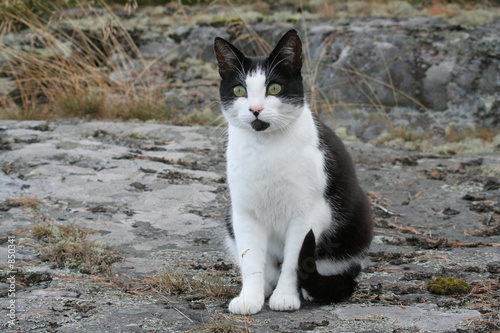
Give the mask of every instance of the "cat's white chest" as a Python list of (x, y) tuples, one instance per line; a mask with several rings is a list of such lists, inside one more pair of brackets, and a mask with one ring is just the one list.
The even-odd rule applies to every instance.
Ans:
[[(245, 211), (261, 223), (278, 232), (284, 231), (289, 223), (297, 218), (302, 218), (310, 212), (313, 206), (320, 204), (327, 206), (324, 200), (323, 195), (326, 184), (326, 176), (324, 172), (324, 157), (318, 147), (318, 142), (316, 130), (310, 111), (306, 109), (292, 128), (288, 132), (269, 135), (257, 135), (244, 129), (234, 128), (229, 128), (229, 141), (227, 155), (228, 163), (227, 170), (232, 202), (237, 208)], [(326, 206), (324, 215), (328, 215)]]

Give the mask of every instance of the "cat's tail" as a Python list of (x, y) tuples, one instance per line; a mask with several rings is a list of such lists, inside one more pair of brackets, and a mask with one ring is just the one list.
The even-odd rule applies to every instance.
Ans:
[(311, 229), (304, 239), (302, 247), (299, 255), (298, 264), (298, 273), (299, 287), (305, 300), (325, 303), (338, 302), (352, 295), (357, 284), (354, 279), (354, 276), (347, 274), (349, 273), (325, 276), (320, 274), (317, 270), (316, 263), (316, 246), (315, 235)]

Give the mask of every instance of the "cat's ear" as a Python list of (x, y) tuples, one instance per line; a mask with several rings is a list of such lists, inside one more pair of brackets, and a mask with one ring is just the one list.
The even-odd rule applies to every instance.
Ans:
[(214, 46), (215, 52), (219, 67), (219, 73), (222, 78), (224, 78), (230, 73), (236, 71), (241, 71), (243, 66), (242, 65), (245, 57), (244, 57), (243, 53), (230, 43), (220, 37), (216, 37), (214, 41)]
[(280, 63), (290, 66), (295, 73), (300, 73), (302, 66), (302, 44), (296, 30), (291, 29), (280, 40), (275, 48), (271, 53), (269, 57), (270, 60), (273, 65)]

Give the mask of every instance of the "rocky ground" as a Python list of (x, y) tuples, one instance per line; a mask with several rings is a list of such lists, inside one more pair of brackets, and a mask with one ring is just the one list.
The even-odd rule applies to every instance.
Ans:
[[(202, 127), (183, 127), (154, 123), (130, 122), (89, 122), (81, 120), (60, 120), (48, 123), (36, 121), (0, 121), (0, 262), (2, 269), (0, 324), (3, 330), (17, 332), (154, 332), (218, 331), (285, 332), (490, 332), (499, 330), (500, 226), (500, 156), (494, 151), (470, 154), (449, 150), (443, 155), (412, 152), (357, 142), (345, 142), (356, 163), (359, 179), (370, 197), (376, 221), (376, 232), (365, 268), (359, 278), (359, 285), (353, 297), (340, 304), (330, 305), (304, 304), (299, 311), (278, 313), (266, 307), (261, 313), (247, 318), (230, 315), (227, 311), (228, 298), (238, 289), (238, 274), (232, 261), (223, 251), (223, 213), (227, 204), (223, 154), (225, 138), (222, 130)], [(53, 258), (40, 256), (48, 245), (35, 240), (33, 227), (39, 225), (67, 225), (73, 223), (86, 232), (88, 240), (105, 242), (125, 260), (112, 264), (110, 272), (94, 272), (90, 269), (56, 266)], [(427, 283), (437, 277), (457, 277), (467, 282), (472, 289), (461, 295), (436, 295), (427, 290)], [(9, 327), (9, 302), (15, 300), (15, 323)], [(15, 245), (15, 262), (8, 262), (9, 245)], [(176, 291), (167, 279), (184, 282)], [(12, 287), (5, 281), (13, 273), (17, 283)], [(200, 281), (213, 281), (198, 288)], [(16, 298), (7, 295), (13, 287)]]

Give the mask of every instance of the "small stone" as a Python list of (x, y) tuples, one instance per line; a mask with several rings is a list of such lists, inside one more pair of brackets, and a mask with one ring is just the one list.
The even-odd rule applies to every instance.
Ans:
[(448, 216), (452, 215), (456, 215), (460, 214), (460, 212), (456, 210), (452, 209), (448, 207), (444, 209), (442, 213), (443, 214)]
[(418, 164), (418, 162), (416, 158), (412, 156), (408, 157), (399, 157), (395, 159), (394, 160), (392, 163), (394, 165), (413, 166), (419, 165)]
[(143, 184), (138, 182), (134, 182), (129, 185), (139, 190), (148, 191), (150, 190), (147, 186)]
[(202, 310), (206, 309), (206, 305), (204, 303), (200, 302), (190, 302), (188, 307), (194, 310)]
[(211, 238), (207, 237), (198, 237), (194, 239), (195, 244), (201, 245), (199, 244), (209, 244), (211, 240)]
[(445, 180), (446, 178), (446, 173), (441, 170), (437, 169), (434, 169), (430, 170), (426, 170), (425, 173), (428, 179), (437, 180)]
[(494, 262), (496, 263), (491, 263), (487, 265), (487, 269), (489, 273), (494, 274), (499, 274), (500, 272), (500, 262)]
[(99, 206), (96, 206), (90, 209), (91, 212), (96, 213), (103, 213), (107, 211), (106, 207), (102, 205), (97, 205)]
[(496, 190), (500, 189), (500, 182), (498, 179), (494, 178), (489, 178), (484, 185), (484, 186), (483, 190), (486, 191)]

